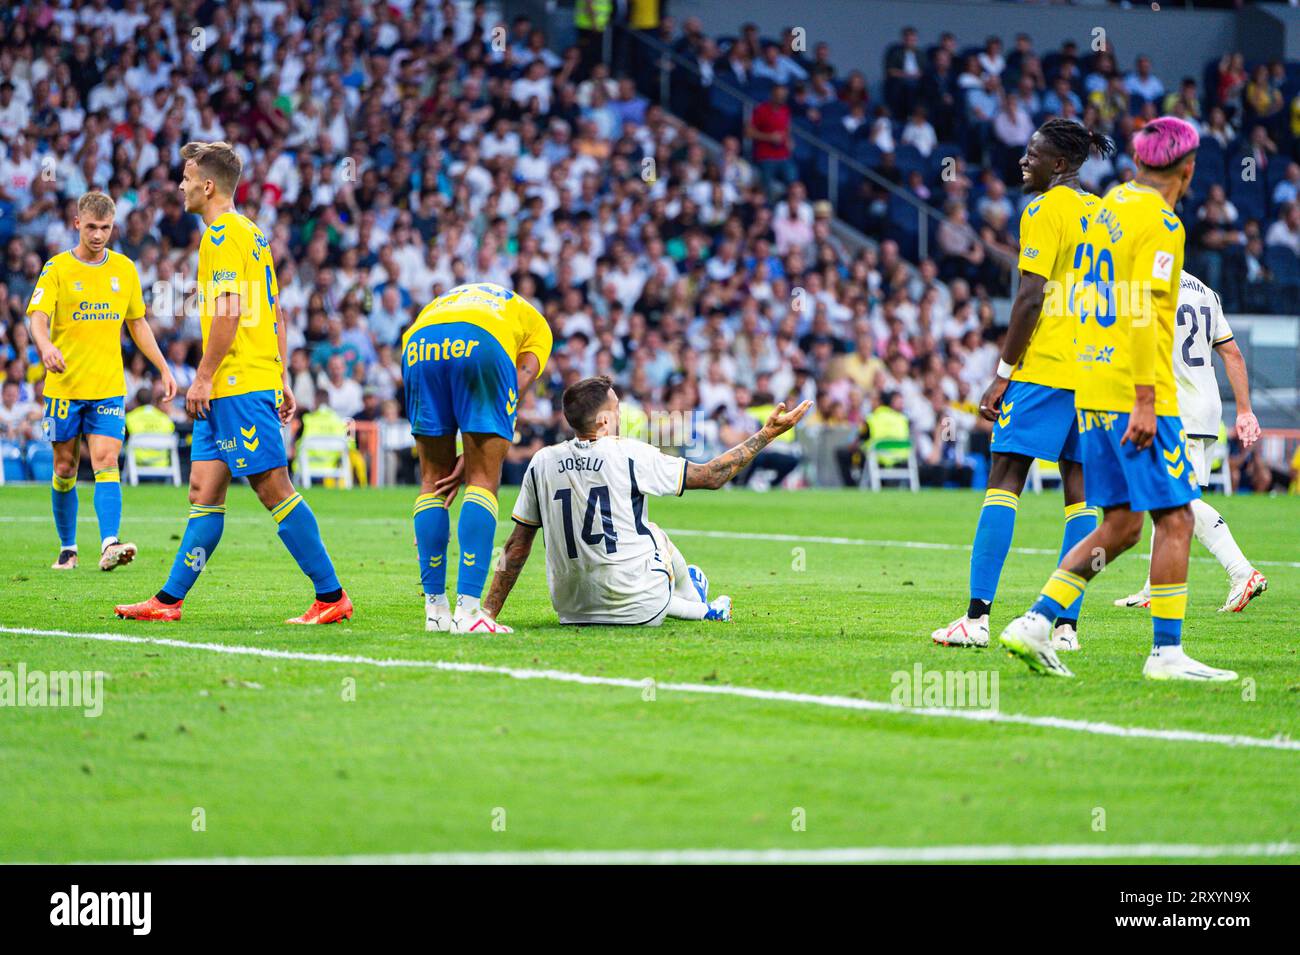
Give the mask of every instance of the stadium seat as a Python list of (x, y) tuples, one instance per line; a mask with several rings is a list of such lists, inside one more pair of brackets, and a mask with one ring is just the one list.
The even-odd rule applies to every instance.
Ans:
[[(919, 472), (915, 448), (911, 440), (882, 440), (868, 441), (865, 447), (865, 462), (862, 470), (861, 485), (876, 491), (882, 490), (882, 482), (886, 480), (906, 481), (911, 492), (918, 492), (920, 487)], [(899, 463), (898, 455), (906, 453), (905, 463)], [(892, 460), (887, 464), (882, 461), (882, 457)]]
[(1032, 463), (1027, 479), (1027, 486), (1036, 494), (1041, 494), (1046, 481), (1055, 485), (1059, 485), (1062, 481), (1059, 465), (1058, 463), (1037, 459)]
[(54, 473), (53, 468), (54, 460), (52, 447), (47, 441), (33, 441), (27, 447), (27, 466), (30, 479), (35, 482), (44, 484), (50, 482)]
[(297, 463), (299, 480), (303, 487), (310, 487), (313, 480), (333, 479), (346, 489), (353, 485), (349, 443), (346, 437), (331, 435), (312, 435), (299, 440), (297, 448)]
[(916, 147), (909, 145), (901, 145), (896, 149), (895, 158), (897, 166), (905, 181), (912, 171), (919, 171), (924, 177), (929, 171), (929, 162)]
[(141, 434), (128, 436), (124, 449), (125, 462), (124, 475), (129, 486), (137, 486), (142, 478), (163, 478), (176, 487), (182, 484), (179, 457), (179, 442), (176, 434)]
[[(1237, 209), (1243, 223), (1252, 218), (1263, 224), (1267, 218), (1268, 202), (1264, 183), (1258, 179), (1253, 181), (1243, 180), (1239, 177), (1228, 176), (1229, 197)], [(1239, 159), (1235, 159), (1236, 168), (1240, 168)]]

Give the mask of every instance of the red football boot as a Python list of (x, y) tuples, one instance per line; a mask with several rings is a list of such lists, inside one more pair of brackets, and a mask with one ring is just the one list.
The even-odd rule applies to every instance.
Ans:
[(115, 606), (115, 615), (122, 619), (149, 621), (178, 621), (181, 617), (183, 601), (170, 605), (160, 602), (156, 596), (152, 596), (145, 601), (139, 603)]
[(351, 619), (354, 611), (353, 605), (345, 591), (338, 600), (328, 603), (316, 600), (306, 612), (299, 617), (288, 619), (285, 623), (306, 625), (329, 624)]

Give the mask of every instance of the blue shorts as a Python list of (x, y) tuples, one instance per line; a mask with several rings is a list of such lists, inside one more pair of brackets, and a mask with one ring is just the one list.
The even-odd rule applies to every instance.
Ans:
[(1201, 496), (1193, 463), (1188, 459), (1185, 434), (1179, 416), (1157, 416), (1157, 433), (1151, 445), (1144, 450), (1138, 450), (1132, 442), (1120, 443), (1129, 425), (1129, 413), (1079, 410), (1078, 415), (1084, 453), (1084, 474), (1086, 498), (1089, 504), (1105, 507), (1127, 504), (1132, 511), (1144, 512), (1182, 506)]
[(191, 461), (221, 460), (225, 462), (234, 477), (253, 475), (288, 465), (277, 409), (282, 401), (282, 393), (278, 390), (264, 390), (211, 400), (207, 417), (194, 420)]
[(478, 325), (466, 322), (452, 322), (423, 327), (410, 336), (402, 356), (403, 381), (407, 416), (414, 435), (433, 436), (461, 433), (495, 434), (513, 440), (517, 401), (518, 378), (515, 364), (495, 337)]
[(1053, 462), (1064, 460), (1079, 462), (1083, 459), (1075, 411), (1074, 392), (1022, 381), (1011, 381), (1003, 395), (1000, 412), (992, 434), (991, 449), (994, 453), (1017, 454)]
[(123, 396), (91, 400), (46, 398), (43, 431), (45, 438), (53, 443), (60, 443), (83, 435), (103, 435), (122, 441), (125, 434), (125, 400)]

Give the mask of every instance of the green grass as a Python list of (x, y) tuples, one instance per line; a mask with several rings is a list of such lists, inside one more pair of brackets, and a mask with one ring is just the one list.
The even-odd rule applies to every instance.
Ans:
[[(660, 690), (651, 702), (635, 689), (458, 673), (225, 655), (173, 647), (0, 634), (0, 670), (101, 670), (107, 674), (104, 713), (93, 720), (70, 708), (0, 708), (0, 860), (62, 860), (546, 849), (761, 848), (1078, 843), (1222, 843), (1300, 841), (1300, 752), (1099, 736), (1051, 728), (867, 712)], [(670, 621), (658, 630), (560, 627), (547, 601), (540, 544), (502, 618), (519, 632), (492, 640), (425, 634), (410, 524), (411, 490), (312, 491), (307, 494), (358, 614), (349, 626), (291, 629), (280, 621), (303, 610), (312, 594), (248, 489), (233, 488), (225, 538), (175, 626), (114, 620), (112, 604), (150, 595), (166, 576), (187, 511), (181, 489), (126, 488), (125, 533), (142, 547), (138, 562), (114, 573), (49, 571), (56, 550), (46, 488), (0, 488), (0, 626), (124, 634), (383, 658), (461, 661), (660, 681), (701, 682), (890, 700), (893, 673), (913, 668), (997, 671), (1001, 711), (1261, 737), (1300, 736), (1300, 677), (1295, 626), (1300, 568), (1270, 565), (1270, 592), (1241, 616), (1216, 614), (1227, 588), (1221, 571), (1195, 543), (1186, 639), (1193, 656), (1241, 671), (1254, 685), (1153, 685), (1140, 678), (1150, 618), (1109, 603), (1142, 583), (1146, 561), (1130, 554), (1102, 575), (1090, 590), (1073, 682), (1036, 677), (1000, 652), (938, 649), (927, 634), (962, 611), (966, 597), (967, 551), (676, 535), (678, 546), (736, 601), (732, 626)], [(663, 528), (968, 544), (981, 499), (975, 493), (846, 493), (697, 493), (651, 505)], [(1240, 498), (1218, 502), (1246, 551), (1257, 561), (1294, 561), (1300, 500)], [(1051, 556), (1012, 554), (1005, 568), (993, 631), (1028, 604), (1055, 562)], [(1060, 498), (1047, 493), (1021, 503), (1015, 546), (1054, 549), (1060, 536)], [(89, 554), (97, 537), (89, 491), (82, 487), (81, 539)], [(806, 813), (806, 831), (791, 829), (794, 810)], [(194, 809), (204, 810), (206, 831), (191, 828)]]

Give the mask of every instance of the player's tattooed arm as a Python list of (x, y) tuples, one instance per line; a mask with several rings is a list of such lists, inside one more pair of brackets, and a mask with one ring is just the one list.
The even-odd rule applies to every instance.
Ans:
[(496, 620), (530, 554), (535, 536), (538, 528), (516, 523), (515, 528), (506, 542), (488, 594), (483, 600), (482, 607)]
[(704, 464), (687, 463), (685, 478), (685, 489), (719, 489), (753, 461), (756, 456), (774, 439), (796, 425), (812, 406), (812, 401), (806, 400), (792, 411), (787, 412), (784, 403), (779, 404), (769, 417), (764, 427), (740, 444)]

